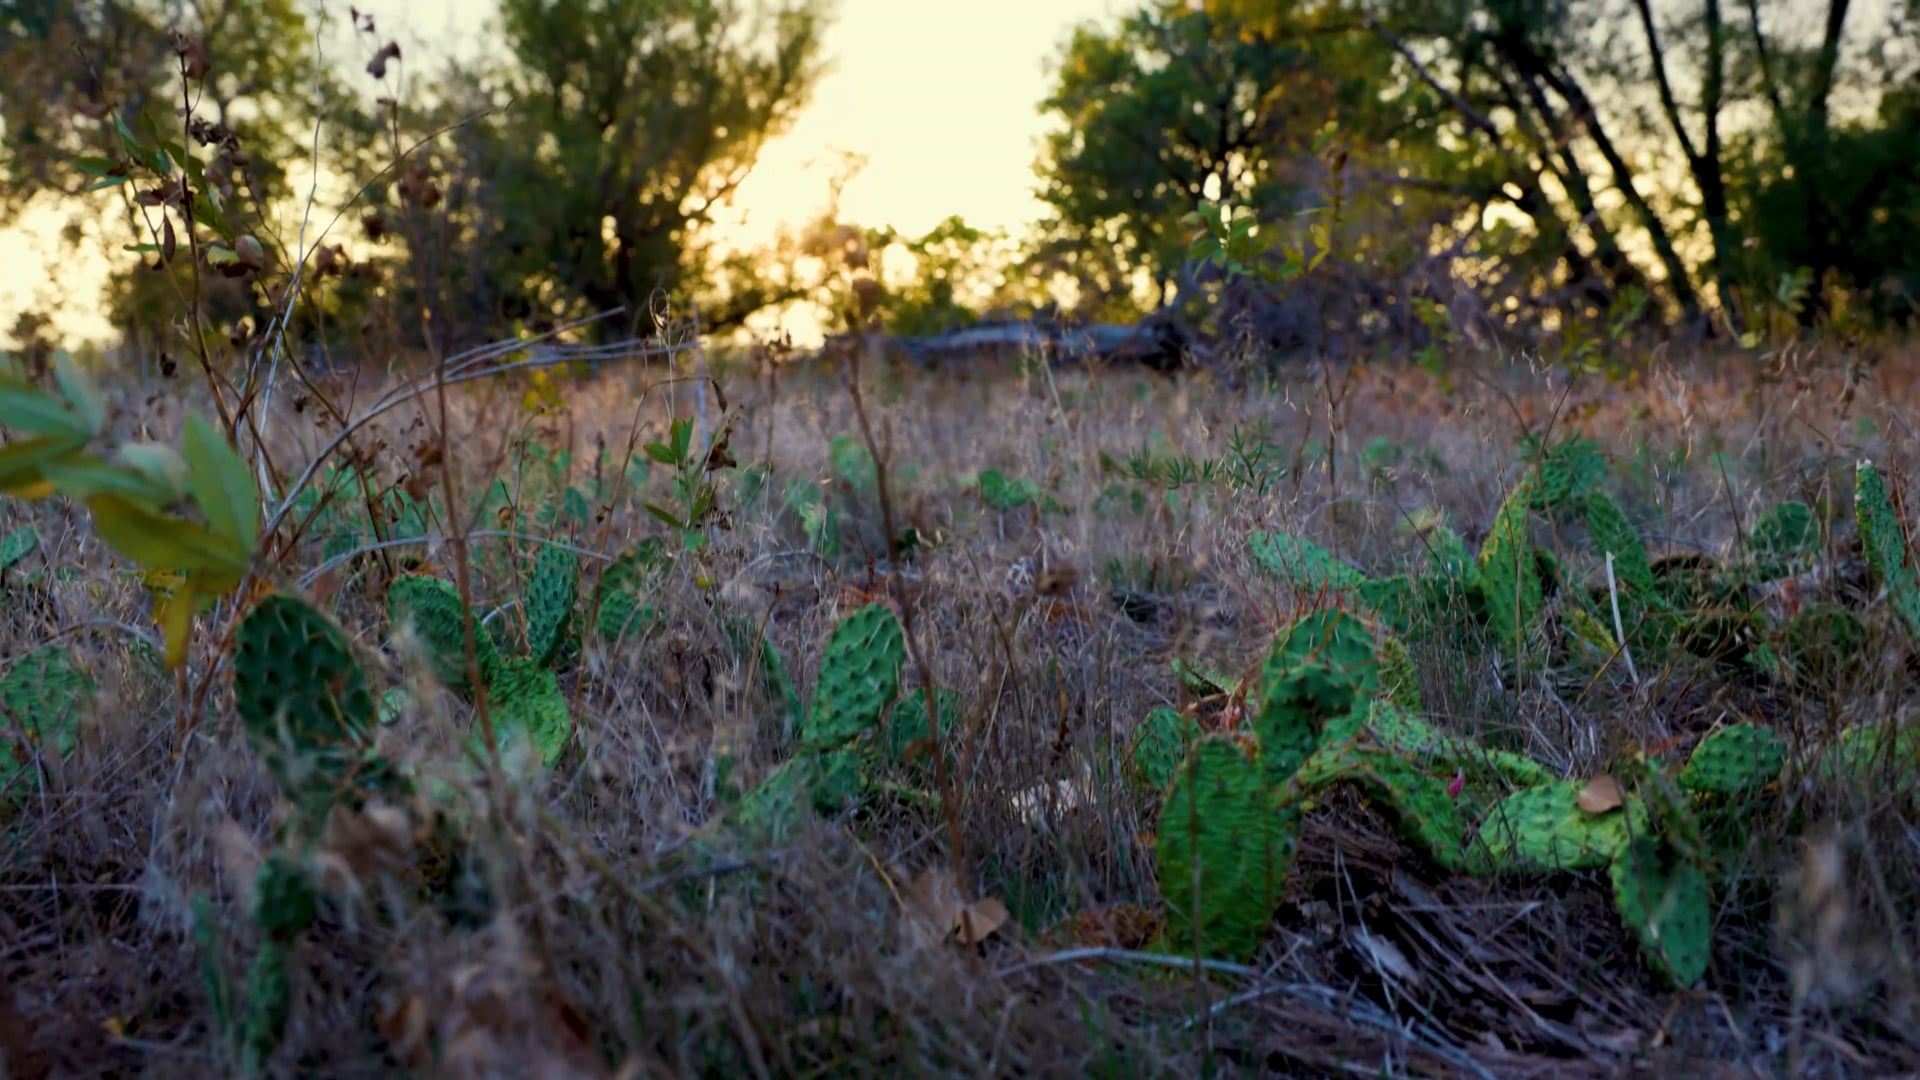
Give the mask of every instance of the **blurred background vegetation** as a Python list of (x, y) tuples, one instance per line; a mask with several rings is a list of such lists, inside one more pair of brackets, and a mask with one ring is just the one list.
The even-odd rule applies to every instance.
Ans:
[[(317, 63), (311, 12), (292, 0), (10, 0), (0, 4), (0, 229), (52, 208), (67, 216), (66, 243), (113, 258), (106, 308), (130, 350), (148, 356), (189, 350), (198, 335), (258, 341), (296, 277), (300, 221), (339, 222), (305, 261), (286, 333), (305, 353), (335, 363), (465, 345), (624, 305), (600, 334), (653, 333), (663, 312), (719, 334), (796, 304), (827, 312), (826, 324), (926, 334), (1003, 316), (1128, 321), (1162, 310), (1275, 350), (1383, 351), (1433, 339), (1551, 337), (1572, 354), (1638, 332), (1752, 339), (1819, 325), (1853, 336), (1909, 326), (1920, 309), (1920, 45), (1914, 0), (1143, 0), (1120, 17), (1076, 27), (1059, 45), (1041, 112), (1052, 124), (1033, 168), (1046, 215), (1029, 236), (974, 228), (955, 216), (920, 237), (841, 218), (835, 203), (758, 251), (725, 250), (713, 243), (713, 220), (769, 142), (791, 126), (822, 78), (827, 0), (499, 0), (480, 58), (405, 57), (416, 76), (397, 91), (399, 56), (373, 16), (352, 12), (365, 69)], [(265, 246), (263, 266), (231, 277), (153, 252), (169, 212), (163, 196), (116, 180), (117, 128), (174, 133)], [(1236, 273), (1195, 246), (1196, 217), (1225, 214), (1248, 220)], [(45, 311), (0, 319), (28, 352), (54, 345)], [(315, 194), (289, 177), (311, 160), (333, 179)]]

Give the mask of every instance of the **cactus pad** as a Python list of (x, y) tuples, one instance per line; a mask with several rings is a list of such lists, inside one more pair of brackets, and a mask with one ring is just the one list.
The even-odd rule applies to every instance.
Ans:
[(1585, 514), (1590, 540), (1597, 556), (1603, 561), (1609, 552), (1613, 557), (1614, 576), (1622, 595), (1623, 617), (1629, 613), (1629, 604), (1636, 608), (1655, 595), (1655, 583), (1646, 548), (1640, 536), (1619, 506), (1603, 492), (1595, 491), (1587, 496)]
[(779, 708), (783, 719), (782, 739), (790, 738), (803, 728), (805, 720), (805, 709), (792, 683), (778, 650), (752, 620), (739, 616), (729, 616), (722, 620), (723, 630), (736, 654), (743, 662), (753, 663), (757, 659), (758, 674), (768, 694)]
[(1492, 808), (1481, 828), (1481, 839), (1495, 868), (1502, 871), (1545, 872), (1599, 868), (1608, 864), (1629, 836), (1647, 833), (1647, 815), (1644, 803), (1629, 797), (1621, 807), (1602, 813), (1587, 813), (1576, 803), (1583, 785), (1577, 781), (1565, 780), (1517, 791)]
[(529, 656), (534, 662), (544, 665), (551, 664), (565, 641), (575, 601), (578, 573), (578, 555), (570, 549), (550, 544), (542, 547), (526, 585), (523, 601), (526, 614)]
[(811, 708), (802, 732), (803, 741), (810, 749), (823, 750), (841, 747), (873, 729), (897, 695), (906, 644), (899, 623), (889, 608), (874, 602), (841, 619), (831, 635), (822, 658)]
[(338, 627), (307, 604), (287, 596), (269, 596), (246, 614), (237, 631), (233, 664), (235, 702), (247, 736), (264, 758), (285, 793), (310, 809), (325, 808), (361, 764), (367, 734), (373, 724), (375, 707), (363, 674)]
[(1304, 798), (1346, 783), (1359, 787), (1376, 807), (1385, 810), (1401, 835), (1443, 868), (1458, 868), (1463, 864), (1462, 851), (1463, 826), (1454, 802), (1442, 782), (1421, 769), (1414, 760), (1402, 754), (1354, 739), (1326, 745), (1309, 758), (1297, 773), (1289, 799)]
[(1143, 783), (1152, 790), (1164, 792), (1187, 757), (1191, 747), (1203, 734), (1197, 722), (1174, 709), (1163, 707), (1151, 711), (1138, 728), (1130, 757), (1133, 767)]
[(1333, 609), (1312, 613), (1292, 623), (1278, 635), (1262, 671), (1260, 706), (1252, 724), (1261, 742), (1261, 757), (1271, 785), (1282, 783), (1316, 748), (1325, 722), (1351, 713), (1359, 702), (1378, 691), (1380, 668), (1371, 632), (1353, 615)]
[(1543, 589), (1529, 539), (1528, 508), (1533, 498), (1531, 477), (1514, 488), (1500, 506), (1478, 560), (1478, 571), (1488, 621), (1501, 643), (1516, 655), (1538, 619), (1543, 602)]
[[(409, 625), (425, 650), (425, 657), (436, 679), (449, 688), (463, 692), (472, 690), (465, 644), (464, 609), (458, 590), (449, 582), (426, 575), (409, 575), (398, 578), (391, 586), (388, 596), (389, 619), (396, 631)], [(484, 628), (476, 625), (473, 633), (475, 653), (482, 680), (490, 679), (499, 658), (495, 644)]]
[(72, 753), (77, 744), (81, 717), (90, 708), (94, 692), (94, 681), (75, 661), (70, 651), (62, 646), (44, 645), (13, 662), (0, 679), (0, 788), (5, 786), (25, 758), (24, 751), (18, 756), (3, 744), (19, 732), (44, 753), (63, 758)]
[(0, 538), (0, 574), (9, 569), (31, 554), (39, 546), (39, 536), (35, 527), (27, 524)]
[(1756, 519), (1747, 539), (1756, 574), (1764, 581), (1806, 572), (1817, 564), (1821, 547), (1820, 528), (1812, 509), (1802, 501), (1786, 501), (1769, 508)]
[(318, 896), (306, 871), (281, 849), (270, 853), (259, 866), (253, 882), (251, 912), (253, 920), (264, 936), (272, 941), (289, 942), (313, 924), (318, 913)]
[(531, 660), (509, 660), (502, 663), (489, 688), (490, 719), (498, 739), (504, 744), (524, 739), (532, 745), (544, 765), (553, 766), (563, 756), (572, 738), (573, 723), (565, 697), (553, 670)]
[(1357, 588), (1367, 580), (1366, 575), (1343, 562), (1315, 543), (1285, 532), (1257, 531), (1249, 536), (1248, 547), (1256, 565), (1269, 575), (1304, 593)]
[(1913, 641), (1920, 642), (1920, 577), (1909, 560), (1905, 534), (1883, 477), (1873, 464), (1862, 461), (1857, 469), (1855, 506), (1859, 533), (1869, 563), (1876, 579), (1886, 591), (1888, 601)]
[(1710, 735), (1695, 748), (1678, 779), (1681, 787), (1696, 794), (1735, 795), (1756, 789), (1777, 778), (1785, 763), (1786, 746), (1772, 729), (1747, 722), (1723, 727)]
[[(888, 757), (894, 764), (920, 776), (931, 776), (934, 771), (932, 732), (928, 722), (926, 697), (923, 690), (916, 689), (906, 693), (889, 711), (887, 726)], [(938, 719), (941, 747), (951, 762), (953, 756), (952, 732), (962, 712), (963, 702), (959, 692), (941, 686), (934, 691), (934, 713)]]
[(1866, 669), (1868, 634), (1866, 625), (1855, 611), (1830, 602), (1820, 601), (1805, 606), (1790, 617), (1780, 635), (1778, 655), (1791, 675), (1805, 685), (1815, 687), (1836, 685)]
[(1712, 920), (1706, 877), (1696, 865), (1649, 837), (1637, 836), (1612, 861), (1610, 875), (1616, 906), (1624, 924), (1636, 936), (1650, 965), (1677, 989), (1686, 989), (1704, 976), (1711, 952)]
[(1264, 780), (1264, 767), (1232, 740), (1209, 739), (1197, 744), (1176, 776), (1164, 800), (1157, 827), (1155, 850), (1160, 890), (1167, 906), (1167, 929), (1177, 948), (1197, 948), (1211, 956), (1243, 958), (1253, 953), (1265, 935), (1285, 888), (1297, 832), (1297, 816), (1276, 804)]

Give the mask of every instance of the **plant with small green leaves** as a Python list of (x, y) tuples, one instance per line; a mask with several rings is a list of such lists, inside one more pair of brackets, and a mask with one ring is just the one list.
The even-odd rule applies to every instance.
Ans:
[[(96, 530), (107, 544), (148, 571), (172, 573), (176, 582), (156, 614), (163, 631), (167, 665), (176, 668), (185, 662), (192, 616), (238, 587), (251, 566), (259, 537), (261, 506), (253, 471), (222, 435), (197, 415), (187, 417), (181, 451), (157, 443), (125, 442), (107, 456), (88, 448), (106, 433), (106, 404), (76, 363), (62, 351), (52, 361), (58, 392), (43, 390), (0, 368), (0, 427), (15, 434), (0, 457), (0, 492), (31, 499), (58, 495), (87, 504)], [(197, 512), (197, 520), (177, 511), (189, 502)]]
[(669, 503), (646, 502), (644, 510), (678, 535), (687, 551), (696, 550), (705, 544), (705, 535), (701, 530), (717, 510), (717, 491), (706, 475), (726, 460), (723, 443), (715, 443), (713, 450), (696, 452), (692, 445), (693, 423), (691, 418), (681, 417), (670, 421), (666, 442), (647, 442), (642, 449), (649, 459), (672, 470)]

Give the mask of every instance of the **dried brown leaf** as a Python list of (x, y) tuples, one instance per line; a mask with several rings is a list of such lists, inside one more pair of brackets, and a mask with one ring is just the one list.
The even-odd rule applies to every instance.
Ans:
[(1581, 810), (1591, 814), (1606, 813), (1619, 808), (1623, 804), (1624, 794), (1618, 782), (1610, 776), (1602, 774), (1589, 781), (1576, 797), (1576, 803)]
[(962, 907), (956, 918), (955, 929), (961, 944), (976, 945), (991, 936), (1009, 921), (1009, 911), (1002, 902), (993, 898), (982, 898)]

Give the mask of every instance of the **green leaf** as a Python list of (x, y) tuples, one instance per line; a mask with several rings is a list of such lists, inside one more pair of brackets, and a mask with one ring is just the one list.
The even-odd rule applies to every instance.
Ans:
[(76, 454), (45, 463), (40, 467), (41, 475), (66, 497), (83, 500), (97, 494), (114, 494), (154, 508), (162, 507), (175, 499), (174, 491), (165, 484), (135, 469), (115, 466), (93, 455)]
[(669, 527), (677, 529), (685, 528), (686, 524), (668, 510), (652, 503), (647, 503), (642, 507), (646, 512)]
[(0, 492), (28, 497), (42, 497), (50, 491), (27, 492), (46, 482), (42, 470), (46, 464), (77, 452), (86, 444), (83, 437), (72, 435), (51, 435), (45, 437), (14, 442), (0, 448)]
[(37, 435), (63, 435), (85, 438), (94, 433), (83, 419), (53, 395), (24, 382), (5, 376), (0, 376), (0, 427)]
[(56, 381), (73, 412), (85, 426), (89, 435), (98, 434), (105, 424), (105, 406), (90, 381), (65, 349), (54, 353), (53, 366)]
[[(103, 177), (112, 175), (116, 169), (120, 168), (120, 162), (112, 158), (89, 156), (83, 156), (75, 159), (73, 163), (77, 169), (90, 176)], [(115, 177), (116, 181), (122, 177)]]
[(177, 500), (185, 489), (188, 467), (183, 457), (171, 447), (160, 443), (136, 442), (122, 445), (116, 453), (120, 463), (146, 477), (156, 492), (165, 489), (166, 497), (156, 500), (163, 505)]
[(214, 533), (224, 537), (233, 549), (251, 552), (257, 539), (259, 522), (259, 498), (254, 479), (244, 460), (203, 418), (194, 414), (187, 419), (184, 436), (184, 456), (190, 468), (187, 479), (188, 487)]
[(657, 443), (648, 443), (643, 446), (643, 450), (647, 457), (662, 465), (673, 466), (678, 463), (673, 450), (663, 444)]
[(121, 186), (128, 182), (132, 178), (128, 176), (110, 176), (94, 180), (83, 190), (90, 192)]
[(97, 531), (112, 547), (147, 568), (227, 573), (236, 577), (245, 571), (248, 553), (232, 547), (221, 537), (192, 522), (158, 514), (115, 494), (100, 494), (87, 499)]

